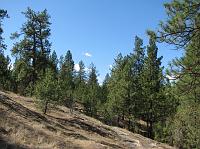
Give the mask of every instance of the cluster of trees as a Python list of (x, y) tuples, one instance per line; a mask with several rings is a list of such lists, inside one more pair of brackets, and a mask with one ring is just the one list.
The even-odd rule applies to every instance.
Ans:
[[(141, 38), (135, 36), (135, 45), (132, 52), (125, 56), (119, 54), (116, 58), (111, 73), (106, 75), (103, 85), (99, 85), (97, 77), (97, 71), (94, 64), (90, 64), (90, 71), (86, 73), (83, 61), (79, 62), (80, 71), (75, 71), (74, 64), (71, 51), (67, 51), (66, 55), (62, 56), (58, 59), (55, 51), (51, 52), (51, 42), (48, 40), (51, 34), (50, 25), (50, 17), (46, 10), (39, 12), (35, 12), (29, 8), (23, 13), (26, 19), (19, 32), (12, 33), (11, 39), (16, 41), (12, 49), (12, 54), (15, 58), (15, 62), (11, 70), (9, 57), (4, 55), (4, 51), (6, 48), (3, 37), (2, 20), (8, 17), (6, 10), (0, 10), (0, 89), (10, 90), (23, 95), (36, 96), (37, 98), (36, 102), (45, 114), (49, 108), (58, 105), (69, 106), (72, 112), (75, 102), (81, 103), (84, 108), (84, 112), (88, 115), (99, 119), (110, 125), (116, 125), (141, 134), (150, 138), (176, 146), (180, 148), (198, 148), (200, 145), (200, 65), (200, 4), (199, 0), (189, 0), (179, 1), (175, 0), (170, 3), (164, 4), (169, 19), (160, 23), (160, 30), (156, 32), (148, 31), (149, 39), (149, 44), (145, 47)], [(185, 51), (184, 56), (173, 60), (165, 74), (161, 62), (162, 58), (157, 55), (158, 49), (155, 42), (165, 42)], [(170, 76), (171, 81), (165, 76)]]
[[(130, 130), (134, 132), (142, 133), (150, 138), (154, 138), (155, 135), (154, 126), (157, 122), (165, 121), (168, 116), (173, 112), (176, 105), (175, 100), (170, 96), (166, 96), (166, 90), (170, 87), (167, 82), (164, 78), (162, 71), (161, 62), (162, 57), (158, 57), (157, 54), (158, 49), (156, 45), (155, 40), (151, 34), (150, 37), (149, 44), (146, 49), (143, 46), (143, 41), (139, 37), (135, 37), (135, 47), (133, 53), (123, 57), (120, 53), (115, 60), (115, 64), (112, 70), (110, 78), (106, 81), (107, 87), (107, 97), (102, 110), (105, 118), (112, 123), (116, 122), (112, 120), (115, 118), (118, 126), (126, 127)], [(147, 53), (145, 57), (145, 50), (147, 50)], [(146, 126), (146, 129), (142, 128)]]

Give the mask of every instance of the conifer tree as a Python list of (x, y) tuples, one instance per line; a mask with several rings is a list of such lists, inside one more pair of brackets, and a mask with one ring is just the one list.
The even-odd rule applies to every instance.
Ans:
[(79, 65), (79, 70), (76, 75), (75, 80), (75, 91), (74, 95), (76, 99), (80, 102), (84, 102), (83, 101), (86, 96), (86, 90), (87, 92), (86, 83), (86, 77), (85, 66), (82, 60), (81, 62), (80, 60)]
[(99, 118), (102, 120), (107, 124), (109, 124), (110, 120), (110, 114), (107, 108), (108, 98), (109, 90), (108, 86), (110, 79), (110, 75), (107, 73), (101, 86), (100, 87), (100, 100), (99, 104), (100, 103), (98, 107), (98, 112), (101, 117)]
[(99, 92), (100, 90), (97, 77), (97, 72), (96, 68), (92, 62), (89, 69), (90, 69), (90, 70), (88, 78), (87, 87), (87, 96), (84, 100), (84, 105), (86, 113), (87, 114), (93, 117), (94, 115), (94, 118), (97, 114), (97, 107), (99, 103), (99, 99), (100, 97)]
[(184, 0), (180, 1), (178, 0), (174, 0), (170, 3), (167, 3), (164, 5), (168, 16), (167, 20), (165, 22), (161, 21), (160, 25), (160, 29), (158, 32), (158, 41), (163, 42), (165, 42), (174, 45), (178, 48), (182, 48), (187, 47), (188, 44), (190, 44), (191, 40), (199, 38), (198, 37), (198, 35), (200, 31), (200, 26), (199, 28), (200, 21), (199, 17), (200, 18), (199, 14), (200, 4), (199, 0)]
[(6, 45), (4, 43), (4, 38), (2, 36), (3, 32), (2, 23), (3, 19), (8, 17), (8, 15), (6, 10), (0, 9), (0, 89), (7, 89), (9, 88), (9, 84), (10, 68), (9, 70), (10, 59), (7, 55), (7, 58), (4, 54), (4, 50), (6, 49)]
[(165, 110), (170, 107), (169, 102), (167, 101), (165, 96), (164, 93), (164, 80), (162, 72), (161, 61), (162, 57), (157, 57), (158, 48), (157, 48), (154, 37), (150, 35), (149, 45), (147, 48), (147, 56), (145, 60), (142, 77), (143, 91), (142, 100), (141, 105), (142, 103), (143, 110), (140, 111), (141, 117), (147, 124), (147, 136), (150, 138), (154, 138), (154, 127), (155, 123), (162, 121), (164, 121), (167, 117), (169, 113)]
[(44, 77), (39, 81), (37, 83), (35, 91), (35, 94), (37, 98), (37, 102), (39, 106), (42, 110), (45, 115), (46, 113), (49, 108), (49, 106), (53, 107), (59, 104), (60, 103), (61, 95), (61, 89), (58, 83), (58, 80), (54, 77), (54, 73), (51, 69), (47, 69), (47, 70)]
[(169, 74), (175, 79), (176, 87), (176, 94), (180, 104), (177, 109), (177, 112), (172, 120), (169, 132), (173, 139), (171, 142), (180, 148), (198, 148), (200, 144), (199, 138), (200, 134), (199, 121), (200, 123), (199, 114), (200, 114), (199, 107), (199, 78), (200, 74), (199, 72), (200, 68), (199, 64), (200, 54), (199, 56), (200, 41), (199, 43), (200, 35), (200, 11), (199, 13), (200, 6), (200, 2), (197, 0), (184, 0), (182, 1), (173, 1), (170, 3), (165, 4), (166, 11), (168, 15), (167, 21), (161, 23), (160, 29), (158, 35), (158, 41), (168, 43), (185, 50), (185, 55), (178, 59), (174, 59), (171, 64)]
[(115, 64), (113, 66), (111, 74), (111, 77), (108, 85), (109, 91), (107, 105), (107, 111), (108, 109), (110, 116), (108, 117), (112, 117), (113, 120), (117, 118), (117, 122), (112, 123), (119, 126), (119, 124), (120, 120), (124, 119), (125, 110), (124, 107), (125, 105), (124, 98), (127, 96), (125, 88), (128, 84), (126, 84), (125, 79), (123, 76), (125, 72), (124, 70), (125, 70), (124, 68), (127, 62), (127, 58), (129, 57), (124, 58), (122, 55), (123, 54), (119, 54), (115, 60)]
[[(44, 73), (49, 63), (49, 60), (48, 60), (50, 52), (50, 47), (51, 45), (48, 39), (50, 35), (50, 24), (49, 20), (50, 16), (48, 15), (47, 10), (46, 10), (39, 12), (35, 12), (29, 8), (24, 12), (23, 13), (27, 21), (23, 24), (21, 29), (19, 33), (16, 32), (12, 34), (11, 39), (16, 39), (20, 37), (21, 35), (22, 39), (21, 41), (15, 43), (13, 48), (12, 49), (12, 54), (16, 57), (18, 61), (22, 61), (26, 63), (27, 67), (29, 67), (29, 71), (27, 71), (31, 74), (30, 79), (26, 76), (26, 82), (29, 82), (22, 88), (30, 88), (30, 94), (32, 95), (33, 90), (35, 83)], [(17, 67), (20, 68), (25, 69), (22, 67)], [(18, 70), (16, 71), (20, 71), (22, 70)], [(24, 74), (27, 75), (29, 74)]]
[(144, 51), (143, 42), (140, 38), (136, 36), (135, 39), (135, 45), (133, 53), (130, 54), (124, 57), (120, 56), (119, 54), (116, 60), (116, 63), (113, 68), (112, 71), (110, 80), (108, 84), (109, 92), (108, 96), (109, 100), (107, 105), (113, 106), (113, 110), (117, 109), (116, 111), (117, 113), (113, 112), (118, 115), (118, 123), (120, 120), (128, 120), (127, 126), (129, 130), (135, 131), (136, 125), (136, 118), (138, 118), (138, 111), (141, 110), (139, 106), (140, 106), (142, 90), (140, 79), (141, 75), (141, 73), (144, 63)]
[(133, 131), (137, 131), (137, 120), (139, 120), (138, 113), (141, 109), (140, 105), (142, 94), (142, 90), (141, 75), (144, 64), (145, 48), (144, 46), (143, 48), (143, 43), (142, 39), (137, 36), (135, 38), (135, 46), (133, 51), (134, 52), (130, 54), (129, 67), (129, 77), (126, 79), (130, 81), (129, 89), (130, 87), (129, 94), (130, 94), (128, 99), (127, 102), (128, 125), (128, 129)]
[[(16, 87), (15, 91), (23, 95), (29, 94), (28, 91), (29, 93), (28, 87), (32, 86), (31, 77), (32, 79), (32, 73), (31, 75), (32, 70), (30, 66), (29, 61), (28, 63), (25, 59), (21, 58), (16, 58), (15, 62), (13, 66), (14, 67), (12, 73), (13, 78), (15, 79)], [(33, 90), (32, 88), (32, 90), (31, 93)]]
[(109, 74), (107, 73), (101, 87), (101, 103), (103, 104), (107, 101), (108, 95), (108, 85), (110, 78)]
[(62, 89), (62, 93), (64, 98), (63, 101), (65, 105), (70, 107), (71, 111), (73, 109), (74, 97), (73, 99), (74, 87), (75, 87), (74, 84), (74, 62), (72, 58), (72, 55), (70, 50), (68, 50), (63, 60), (61, 58), (61, 62), (60, 79), (59, 77), (60, 81), (60, 85)]
[(2, 36), (3, 33), (2, 22), (4, 18), (8, 18), (8, 15), (6, 10), (0, 9), (0, 53), (3, 53), (4, 49), (5, 51), (6, 45), (4, 43), (4, 38)]
[(56, 76), (58, 75), (58, 60), (57, 55), (55, 51), (54, 50), (50, 56), (49, 63), (50, 61), (50, 67), (53, 71)]

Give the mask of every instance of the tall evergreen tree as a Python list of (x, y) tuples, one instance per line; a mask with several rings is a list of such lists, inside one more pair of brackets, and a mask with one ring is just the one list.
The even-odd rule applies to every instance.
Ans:
[(8, 83), (10, 78), (9, 79), (10, 73), (9, 67), (10, 61), (10, 60), (8, 56), (6, 57), (4, 54), (4, 50), (6, 49), (6, 45), (4, 43), (4, 38), (2, 36), (3, 33), (2, 22), (4, 18), (8, 17), (7, 11), (5, 10), (0, 9), (0, 89), (8, 89), (9, 87)]
[(74, 62), (72, 58), (72, 54), (69, 49), (66, 54), (64, 59), (63, 59), (61, 63), (60, 78), (60, 82), (62, 90), (62, 92), (64, 99), (64, 104), (70, 107), (71, 111), (73, 109), (73, 105), (74, 99), (73, 100), (74, 86), (75, 88), (74, 83)]
[(74, 80), (75, 80), (75, 91), (74, 95), (77, 100), (81, 102), (83, 101), (86, 95), (86, 89), (87, 91), (86, 84), (86, 77), (85, 66), (82, 60), (81, 62), (80, 60), (79, 65), (79, 71), (78, 71)]
[(50, 67), (53, 71), (55, 75), (58, 75), (58, 60), (57, 55), (55, 51), (53, 51), (51, 55), (49, 60), (50, 62)]
[[(141, 76), (141, 72), (144, 64), (144, 51), (143, 42), (140, 38), (136, 36), (135, 39), (135, 47), (133, 53), (124, 57), (120, 56), (119, 54), (116, 60), (116, 63), (113, 68), (112, 71), (110, 80), (108, 84), (109, 92), (108, 96), (109, 100), (108, 101), (108, 105), (113, 106), (113, 114), (117, 114), (118, 119), (118, 123), (120, 120), (128, 120), (128, 129), (131, 130), (135, 131), (137, 114), (140, 109), (139, 107), (140, 105), (141, 99), (140, 101), (142, 91), (141, 82), (139, 81)], [(116, 110), (117, 113), (114, 112)]]
[(200, 4), (199, 0), (191, 0), (175, 1), (175, 0), (170, 3), (165, 4), (166, 11), (168, 15), (168, 18), (166, 22), (162, 22), (160, 28), (157, 40), (158, 39), (161, 42), (165, 42), (174, 45), (178, 48), (185, 49), (185, 55), (179, 59), (173, 60), (171, 66), (170, 75), (174, 77), (176, 84), (176, 93), (178, 97), (180, 106), (178, 107), (177, 112), (170, 126), (170, 133), (173, 139), (172, 143), (181, 148), (198, 148), (200, 145), (200, 135), (199, 120), (200, 122), (199, 115), (200, 114), (199, 107), (200, 103), (199, 102), (199, 78), (200, 74), (199, 72), (200, 68), (199, 63), (200, 55), (199, 51), (200, 45), (199, 38), (200, 40), (200, 14), (199, 10), (200, 8)]
[(108, 85), (110, 78), (109, 74), (107, 73), (101, 87), (101, 102), (102, 104), (106, 102), (108, 97)]
[(4, 38), (2, 36), (3, 32), (2, 23), (3, 19), (8, 17), (7, 11), (2, 9), (0, 9), (0, 53), (4, 53), (3, 52), (6, 47), (6, 45), (4, 43)]
[(185, 56), (182, 57), (178, 59), (173, 60), (171, 64), (171, 68), (170, 75), (175, 76), (179, 79), (176, 80), (176, 94), (178, 95), (179, 103), (180, 104), (177, 110), (177, 112), (172, 123), (171, 130), (172, 135), (175, 146), (176, 145), (181, 148), (197, 148), (200, 144), (200, 130), (199, 124), (200, 122), (200, 109), (199, 111), (200, 103), (200, 99), (199, 101), (200, 93), (200, 89), (199, 87), (200, 79), (198, 74), (200, 70), (200, 66), (197, 61), (200, 61), (200, 57), (199, 52), (196, 48), (200, 47), (200, 43), (198, 39), (192, 39), (192, 40), (185, 50), (186, 50)]
[[(145, 48), (143, 45), (143, 43), (142, 39), (136, 36), (135, 39), (135, 46), (132, 54), (130, 54), (130, 62), (129, 69), (130, 73), (129, 78), (126, 79), (131, 81), (130, 84), (129, 89), (130, 87), (130, 93), (129, 98), (127, 101), (128, 108), (127, 114), (128, 112), (128, 126), (129, 130), (136, 131), (137, 127), (138, 115), (138, 111), (142, 110), (141, 109), (140, 105), (142, 93), (142, 90), (141, 75), (144, 64)], [(131, 126), (132, 125), (134, 126)], [(131, 128), (132, 127), (134, 128)]]
[[(26, 21), (22, 26), (20, 33), (16, 33), (18, 32), (12, 34), (11, 39), (15, 39), (20, 37), (21, 35), (23, 40), (19, 40), (21, 41), (15, 43), (13, 48), (12, 49), (12, 54), (16, 56), (17, 60), (23, 61), (29, 68), (30, 66), (29, 70), (30, 74), (31, 74), (30, 79), (26, 78), (28, 83), (28, 85), (23, 88), (25, 88), (29, 87), (33, 88), (35, 84), (36, 81), (44, 74), (45, 70), (47, 67), (49, 62), (48, 60), (50, 52), (50, 47), (51, 45), (48, 39), (50, 35), (50, 24), (49, 20), (50, 16), (48, 15), (47, 10), (42, 11), (40, 12), (36, 12), (28, 8), (23, 14), (25, 15)], [(33, 89), (30, 90), (31, 94), (32, 94)]]
[[(126, 81), (124, 76), (127, 76), (125, 66), (126, 66), (128, 61), (128, 57), (123, 57), (122, 54), (119, 54), (115, 60), (115, 64), (114, 64), (112, 69), (111, 76), (108, 86), (109, 89), (107, 105), (107, 109), (109, 112), (114, 122), (113, 124), (120, 126), (119, 125), (120, 120), (124, 119), (125, 113), (125, 98), (127, 95), (126, 89), (129, 84)], [(115, 120), (117, 117), (117, 122), (115, 122)]]
[(142, 103), (143, 110), (139, 111), (141, 112), (141, 118), (146, 122), (147, 126), (147, 136), (150, 138), (154, 138), (154, 134), (153, 129), (155, 123), (162, 120), (162, 119), (165, 115), (165, 98), (163, 94), (162, 95), (163, 79), (161, 64), (161, 61), (162, 57), (157, 57), (158, 48), (157, 47), (155, 41), (152, 36), (150, 36), (149, 45), (147, 48), (147, 56), (145, 60), (142, 77), (143, 91), (142, 100), (141, 105)]
[(89, 69), (90, 69), (87, 85), (88, 92), (87, 90), (87, 96), (84, 101), (84, 105), (86, 113), (87, 114), (91, 116), (94, 116), (94, 118), (97, 114), (97, 108), (99, 101), (98, 101), (100, 96), (99, 93), (100, 88), (99, 87), (97, 76), (97, 72), (96, 68), (92, 62)]
[(77, 85), (81, 83), (86, 81), (86, 77), (85, 66), (82, 60), (81, 60), (78, 65), (79, 65), (79, 69), (77, 73), (76, 78), (75, 80)]

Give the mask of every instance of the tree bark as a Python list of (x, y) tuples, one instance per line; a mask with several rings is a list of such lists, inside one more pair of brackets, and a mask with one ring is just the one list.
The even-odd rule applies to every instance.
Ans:
[(48, 101), (45, 102), (44, 114), (46, 114), (48, 106)]

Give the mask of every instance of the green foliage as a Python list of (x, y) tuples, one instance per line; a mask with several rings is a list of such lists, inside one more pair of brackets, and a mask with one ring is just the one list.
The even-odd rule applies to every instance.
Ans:
[(4, 38), (2, 36), (3, 33), (2, 22), (4, 18), (8, 18), (8, 15), (6, 10), (0, 9), (0, 53), (3, 53), (3, 50), (6, 49), (6, 45), (4, 43)]
[(60, 62), (61, 68), (59, 76), (60, 84), (62, 90), (62, 94), (64, 98), (63, 99), (63, 103), (71, 108), (72, 108), (74, 101), (73, 95), (74, 91), (74, 61), (73, 61), (71, 52), (68, 50), (66, 54), (64, 59), (60, 59), (63, 60)]
[(161, 22), (160, 29), (158, 36), (158, 40), (162, 42), (166, 42), (174, 45), (178, 48), (184, 48), (185, 52), (184, 56), (178, 59), (174, 59), (170, 65), (169, 75), (176, 79), (175, 84), (175, 88), (176, 94), (175, 98), (179, 100), (179, 105), (177, 111), (170, 121), (166, 127), (167, 129), (167, 135), (162, 137), (164, 140), (181, 148), (198, 148), (200, 143), (199, 138), (199, 123), (200, 119), (199, 117), (200, 93), (199, 82), (200, 84), (199, 74), (200, 68), (199, 63), (200, 57), (199, 52), (200, 44), (199, 40), (200, 36), (200, 28), (199, 30), (200, 22), (200, 15), (199, 11), (200, 7), (200, 2), (197, 0), (185, 0), (181, 1), (173, 1), (170, 3), (164, 4), (168, 15), (168, 19), (165, 23)]
[(7, 56), (6, 58), (3, 53), (0, 53), (0, 89), (9, 89), (10, 87), (10, 76), (11, 78), (10, 73), (10, 65), (9, 67), (10, 63), (10, 58)]
[(199, 120), (200, 114), (200, 104), (196, 105), (196, 103), (191, 101), (187, 101), (187, 102), (182, 103), (179, 107), (177, 112), (174, 118), (174, 120), (171, 126), (171, 130), (170, 130), (174, 140), (173, 144), (180, 148), (192, 148), (197, 149), (200, 145), (200, 118)]
[[(50, 35), (50, 24), (49, 20), (50, 16), (48, 15), (47, 10), (46, 10), (39, 12), (35, 12), (29, 8), (24, 12), (23, 13), (26, 19), (26, 21), (22, 26), (20, 33), (15, 32), (12, 36), (11, 38), (14, 39), (21, 37), (19, 42), (16, 42), (11, 50), (13, 55), (18, 59), (16, 60), (24, 61), (29, 68), (23, 68), (24, 65), (20, 67), (15, 68), (16, 71), (23, 71), (23, 73), (27, 72), (29, 74), (23, 74), (28, 77), (31, 73), (30, 79), (28, 78), (29, 77), (23, 78), (27, 83), (19, 90), (23, 91), (25, 91), (30, 90), (30, 94), (32, 95), (33, 89), (36, 81), (42, 77), (45, 72), (45, 70), (48, 66), (49, 62), (49, 58), (50, 50), (51, 45), (48, 39)], [(24, 69), (28, 69), (30, 71), (24, 71)], [(21, 69), (23, 70), (16, 70), (17, 68)], [(15, 76), (18, 78), (21, 76)], [(14, 74), (17, 75), (17, 73)], [(25, 94), (24, 92), (22, 93)]]
[(27, 62), (23, 59), (16, 59), (14, 64), (14, 68), (13, 69), (12, 74), (15, 79), (16, 85), (17, 83), (16, 90), (17, 92), (23, 95), (27, 94), (26, 89), (28, 89), (28, 87), (32, 78), (31, 72), (32, 72), (28, 62)]
[(104, 104), (107, 100), (109, 90), (108, 89), (108, 84), (110, 80), (110, 78), (109, 74), (106, 74), (106, 75), (101, 87), (101, 104)]
[(90, 69), (89, 75), (87, 83), (87, 91), (86, 95), (87, 95), (83, 102), (85, 109), (86, 114), (90, 115), (91, 116), (96, 116), (97, 114), (98, 105), (100, 102), (99, 103), (100, 95), (100, 89), (97, 78), (97, 73), (96, 68), (93, 63), (91, 64), (89, 69)]
[(4, 50), (6, 49), (6, 45), (4, 43), (4, 38), (2, 36), (3, 33), (2, 22), (4, 18), (8, 17), (7, 11), (2, 9), (0, 9), (0, 89), (9, 89), (10, 87), (10, 70), (9, 66), (10, 62), (10, 59), (7, 55), (7, 58), (4, 54)]
[(58, 61), (59, 61), (57, 57), (57, 55), (55, 51), (54, 50), (50, 56), (49, 61), (50, 68), (53, 70), (56, 75), (58, 75)]
[(83, 102), (83, 101), (86, 97), (87, 90), (86, 81), (86, 77), (85, 66), (82, 60), (81, 62), (80, 60), (79, 64), (79, 68), (80, 68), (78, 72), (76, 72), (76, 75), (74, 80), (75, 84), (74, 97), (75, 97), (77, 101), (82, 102)]
[[(146, 122), (147, 126), (147, 136), (150, 138), (154, 138), (155, 133), (154, 131), (154, 127), (155, 123), (162, 121), (164, 121), (168, 117), (171, 112), (170, 113), (171, 100), (167, 99), (165, 95), (164, 88), (164, 78), (162, 72), (161, 61), (162, 57), (157, 57), (158, 48), (157, 47), (154, 38), (150, 35), (149, 45), (147, 48), (147, 56), (145, 59), (144, 65), (142, 73), (142, 99), (141, 104), (143, 108), (143, 109), (140, 114), (143, 120)], [(166, 109), (170, 109), (167, 112)]]
[(108, 99), (107, 103), (108, 111), (110, 111), (114, 119), (114, 117), (118, 117), (118, 119), (123, 115), (124, 111), (123, 107), (124, 105), (124, 98), (126, 95), (125, 88), (126, 84), (125, 80), (122, 76), (124, 71), (124, 66), (126, 65), (126, 61), (124, 57), (123, 58), (121, 54), (119, 54), (116, 59), (112, 69), (111, 76), (110, 80), (108, 84), (109, 91), (108, 95)]
[(61, 99), (62, 99), (61, 89), (59, 85), (58, 81), (54, 76), (54, 72), (52, 70), (48, 69), (45, 74), (44, 78), (38, 82), (35, 88), (35, 95), (37, 99), (36, 101), (42, 110), (45, 115), (46, 113), (49, 108), (49, 106), (53, 106), (53, 107), (59, 104)]
[(164, 4), (168, 18), (165, 22), (161, 22), (160, 25), (160, 29), (158, 33), (159, 38), (159, 41), (164, 42), (175, 45), (179, 48), (182, 47), (186, 47), (190, 42), (192, 40), (198, 37), (199, 35), (200, 30), (199, 26), (200, 22), (200, 16), (199, 14), (200, 4), (199, 0), (174, 0), (170, 3), (166, 3), (165, 6)]

